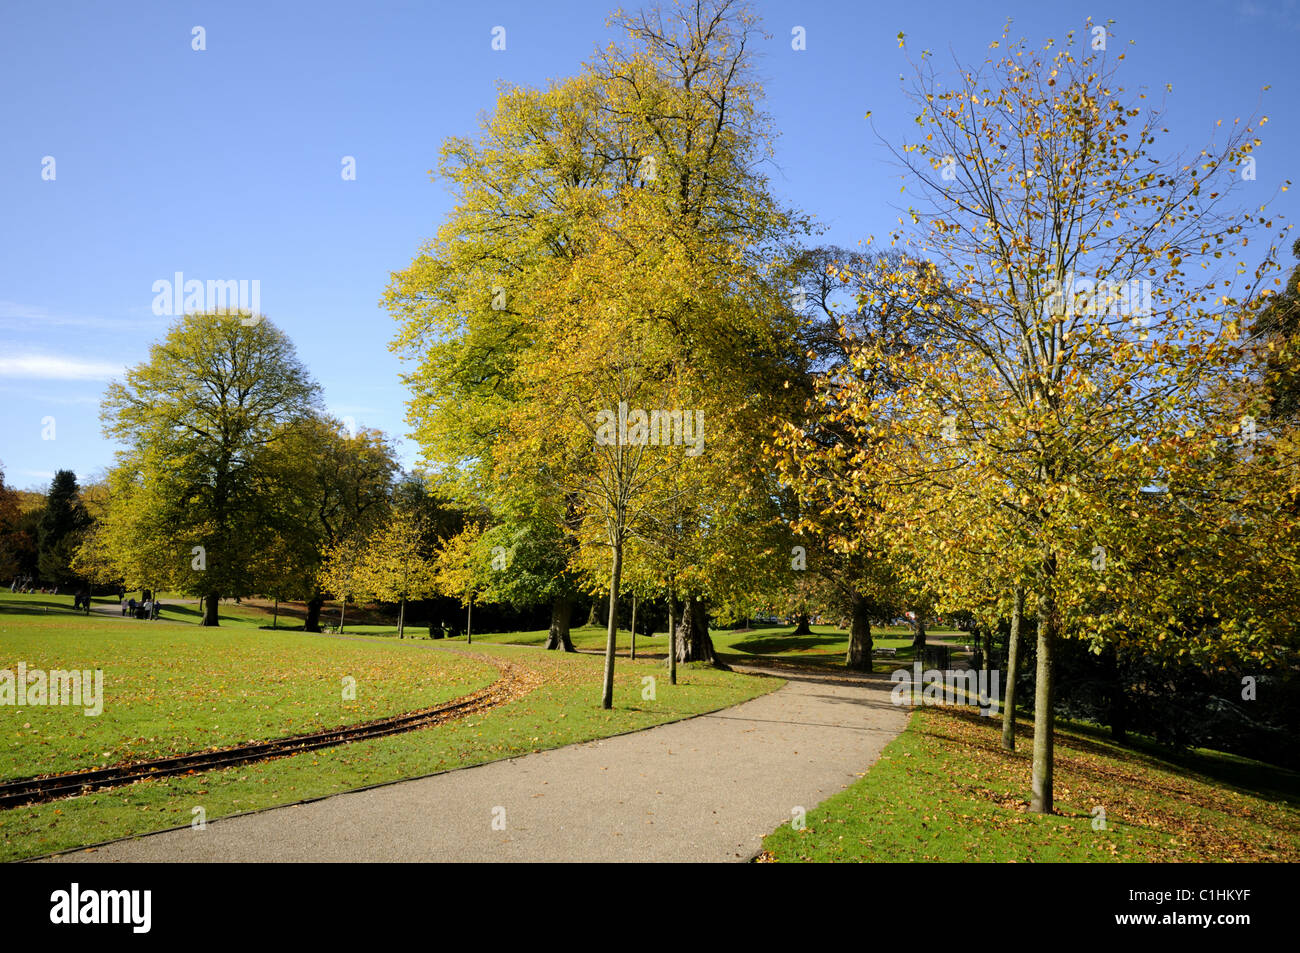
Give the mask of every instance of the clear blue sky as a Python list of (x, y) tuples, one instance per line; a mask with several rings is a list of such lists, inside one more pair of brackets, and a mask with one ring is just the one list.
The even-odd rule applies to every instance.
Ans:
[[(406, 432), (399, 360), (386, 349), (395, 325), (378, 303), (391, 271), (405, 267), (448, 210), (448, 193), (427, 175), (444, 136), (474, 133), (478, 113), (493, 106), (497, 80), (533, 85), (574, 72), (608, 34), (604, 18), (616, 2), (143, 3), (7, 3), (0, 11), (0, 455), (10, 485), (40, 487), (61, 467), (87, 477), (111, 464), (114, 446), (101, 435), (97, 404), (107, 378), (142, 359), (170, 320), (152, 315), (153, 282), (182, 271), (188, 279), (260, 279), (262, 310), (291, 336), (334, 413), (400, 436)], [(850, 245), (895, 223), (899, 181), (863, 115), (870, 108), (879, 133), (900, 139), (909, 125), (897, 82), (904, 64), (895, 34), (906, 32), (909, 47), (981, 60), (1007, 17), (1034, 42), (1114, 16), (1118, 41), (1136, 40), (1122, 73), (1128, 88), (1173, 86), (1170, 148), (1200, 147), (1214, 122), (1255, 112), (1265, 84), (1264, 110), (1270, 117), (1253, 187), (1264, 202), (1297, 170), (1300, 14), (1296, 0), (1120, 4), (939, 0), (887, 4), (846, 2), (759, 2), (768, 33), (761, 66), (778, 141), (773, 183), (783, 198), (815, 215), (829, 228), (823, 239)], [(1297, 191), (1292, 189), (1270, 206), (1293, 221)], [(791, 28), (806, 29), (807, 50), (791, 50)], [(341, 159), (356, 157), (356, 181), (341, 179)], [(506, 27), (506, 51), (492, 51), (492, 28)], [(206, 51), (191, 49), (195, 25), (206, 30)], [(54, 156), (56, 179), (41, 179), (45, 156)], [(55, 418), (55, 440), (41, 439), (45, 417)], [(402, 444), (407, 466), (417, 457), (410, 442)]]

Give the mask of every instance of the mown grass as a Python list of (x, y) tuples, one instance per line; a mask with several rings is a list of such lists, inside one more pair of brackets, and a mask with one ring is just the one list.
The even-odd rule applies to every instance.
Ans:
[[(0, 812), (0, 860), (14, 860), (188, 824), (200, 806), (208, 820), (641, 729), (737, 704), (779, 687), (783, 682), (690, 665), (679, 667), (678, 686), (669, 685), (661, 661), (619, 660), (612, 711), (599, 706), (602, 659), (595, 655), (548, 653), (533, 648), (484, 644), (477, 639), (468, 651), (512, 662), (526, 673), (530, 690), (503, 705), (467, 719), (403, 734), (213, 772), (144, 781), (118, 789)], [(208, 719), (216, 726), (285, 724), (286, 713), (316, 713), (311, 686), (322, 672), (338, 705), (340, 659), (348, 660), (358, 682), (358, 701), (370, 694), (400, 707), (403, 698), (419, 699), (421, 708), (440, 692), (450, 697), (471, 691), (484, 670), (497, 671), (492, 663), (462, 658), (463, 640), (397, 642), (389, 636), (343, 638), (239, 629), (212, 629), (72, 616), (43, 618), (16, 613), (0, 616), (2, 657), (41, 666), (98, 659), (106, 670), (106, 713), (120, 709), (124, 720), (76, 730), (98, 733), (92, 746), (89, 738), (60, 739), (54, 722), (31, 722), (32, 707), (19, 714), (11, 707), (0, 707), (0, 736), (6, 737), (5, 763), (14, 774), (31, 774), (12, 765), (53, 764), (58, 753), (67, 765), (92, 748), (121, 754), (192, 747), (197, 740), (210, 740)], [(129, 703), (111, 692), (115, 669), (122, 685), (129, 670), (135, 690)], [(262, 672), (269, 654), (287, 678), (267, 679)], [(297, 689), (300, 704), (284, 709), (277, 702)], [(95, 720), (63, 709), (62, 717), (89, 723)], [(445, 683), (424, 675), (442, 671)], [(41, 724), (39, 735), (20, 726)], [(215, 671), (224, 682), (207, 684)], [(203, 704), (185, 701), (196, 692)], [(46, 708), (38, 718), (60, 711)]]
[[(16, 673), (20, 662), (29, 670), (99, 670), (103, 672), (102, 713), (88, 716), (81, 706), (40, 704), (0, 705), (0, 780), (89, 768), (210, 749), (364, 721), (438, 705), (492, 683), (499, 673), (493, 664), (450, 653), (419, 652), (409, 643), (384, 642), (372, 645), (289, 632), (270, 632), (238, 627), (207, 629), (162, 623), (136, 622), (57, 614), (23, 615), (11, 613), (0, 616), (0, 668)], [(354, 679), (355, 698), (344, 698), (344, 678)]]
[(1021, 721), (1017, 753), (1009, 755), (1000, 748), (1000, 722), (962, 709), (921, 707), (864, 778), (808, 813), (803, 831), (784, 825), (764, 840), (765, 858), (777, 861), (897, 862), (1300, 861), (1300, 774), (1208, 750), (1175, 754), (1148, 744), (1121, 747), (1085, 726), (1057, 726), (1055, 789), (1057, 815), (1044, 816), (1028, 813), (1032, 725)]

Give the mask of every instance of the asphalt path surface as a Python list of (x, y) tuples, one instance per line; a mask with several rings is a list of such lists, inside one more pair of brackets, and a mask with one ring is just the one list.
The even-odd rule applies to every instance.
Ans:
[(211, 821), (203, 830), (184, 828), (61, 855), (50, 860), (99, 862), (540, 861), (748, 861), (760, 852), (762, 836), (855, 781), (875, 762), (884, 746), (904, 728), (908, 710), (891, 705), (886, 676), (738, 666), (739, 670), (777, 674), (789, 681), (779, 690), (728, 709), (647, 730), (309, 802)]

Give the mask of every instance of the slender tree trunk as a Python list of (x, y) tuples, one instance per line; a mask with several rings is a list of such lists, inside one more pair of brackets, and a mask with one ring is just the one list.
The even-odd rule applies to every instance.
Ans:
[(799, 613), (797, 616), (797, 622), (796, 627), (792, 634), (798, 636), (812, 635), (810, 624), (810, 617), (808, 613)]
[(219, 607), (220, 595), (216, 593), (211, 593), (204, 597), (203, 614), (203, 620), (201, 624), (204, 626), (219, 626)]
[(400, 601), (399, 606), (398, 635), (400, 639), (404, 638), (404, 611), (406, 601), (404, 597)]
[(707, 609), (702, 599), (692, 596), (687, 598), (681, 615), (680, 630), (676, 648), (677, 662), (699, 661), (716, 662), (713, 646), (708, 632)]
[(273, 630), (278, 628), (278, 601), (279, 603), (278, 596), (275, 599), (275, 603), (273, 613)]
[(602, 708), (611, 710), (613, 698), (613, 684), (616, 644), (617, 600), (620, 586), (623, 554), (622, 543), (618, 542), (613, 548), (613, 562), (611, 573), (609, 616), (607, 627), (607, 637), (602, 699)]
[(670, 680), (670, 684), (677, 685), (676, 668), (677, 657), (676, 640), (676, 630), (677, 608), (675, 593), (670, 589), (668, 597), (668, 657)]
[(473, 593), (470, 593), (468, 598), (467, 607), (467, 644), (472, 644), (472, 611)]
[(989, 625), (984, 627), (983, 643), (983, 669), (987, 674), (992, 668), (992, 660), (994, 643), (993, 626)]
[(575, 652), (570, 633), (573, 599), (566, 597), (556, 597), (553, 602), (550, 628), (545, 648), (551, 650), (561, 649), (566, 652)]
[(320, 615), (323, 605), (324, 598), (322, 593), (317, 590), (307, 604), (307, 613), (304, 625), (304, 631), (309, 632), (320, 632)]
[(1008, 643), (1007, 671), (1005, 678), (1002, 737), (1002, 747), (1008, 751), (1015, 751), (1015, 697), (1021, 622), (1024, 608), (1024, 590), (1022, 586), (1017, 586), (1014, 591), (1014, 598)]
[(344, 622), (346, 602), (346, 596), (340, 602), (340, 617), (339, 628), (338, 630), (340, 634), (344, 632)]
[(867, 600), (855, 593), (852, 605), (849, 644), (845, 662), (846, 669), (870, 672), (872, 668), (872, 641), (869, 606)]
[(1036, 671), (1031, 811), (1038, 813), (1053, 813), (1054, 726), (1053, 709), (1053, 668), (1056, 631), (1054, 582), (1055, 568), (1055, 555), (1049, 554), (1044, 557), (1041, 569), (1042, 584), (1038, 591), (1037, 671)]
[(631, 641), (630, 658), (634, 660), (636, 657), (636, 625), (637, 603), (637, 597), (635, 592), (632, 597), (631, 624)]

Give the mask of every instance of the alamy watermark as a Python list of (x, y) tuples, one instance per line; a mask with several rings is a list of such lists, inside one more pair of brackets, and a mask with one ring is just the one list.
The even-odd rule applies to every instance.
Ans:
[(101, 715), (103, 708), (103, 670), (56, 670), (28, 669), (26, 662), (19, 662), (16, 670), (0, 669), (0, 704), (18, 707), (51, 705), (60, 706), (82, 707), (84, 716), (93, 717)]
[(155, 296), (152, 303), (153, 314), (157, 316), (177, 316), (194, 312), (222, 313), (236, 310), (250, 312), (249, 316), (242, 318), (240, 323), (251, 326), (261, 322), (260, 291), (260, 279), (245, 279), (211, 280), (185, 279), (182, 272), (175, 272), (172, 280), (160, 279), (153, 283), (152, 290)]
[(1071, 270), (1066, 275), (1064, 282), (1054, 278), (1045, 284), (1043, 309), (1045, 315), (1125, 318), (1136, 324), (1148, 325), (1153, 314), (1151, 282), (1144, 278), (1118, 282), (1078, 276)]
[(900, 668), (891, 673), (891, 680), (896, 685), (891, 691), (891, 702), (899, 706), (916, 704), (918, 695), (922, 705), (977, 705), (985, 717), (999, 714), (1001, 674), (999, 670), (923, 670), (920, 661), (914, 663), (912, 669)]
[(685, 455), (695, 457), (702, 452), (704, 444), (704, 411), (629, 409), (627, 402), (621, 401), (617, 410), (600, 410), (596, 415), (595, 441), (598, 445), (607, 446), (623, 445), (686, 446)]

